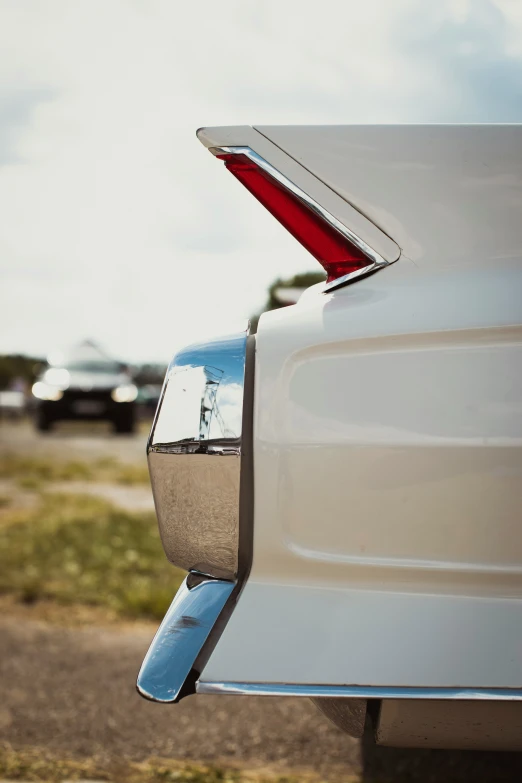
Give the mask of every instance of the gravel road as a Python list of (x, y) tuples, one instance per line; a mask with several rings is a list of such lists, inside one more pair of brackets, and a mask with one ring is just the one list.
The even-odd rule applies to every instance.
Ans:
[(114, 630), (106, 628), (72, 629), (7, 616), (0, 621), (0, 737), (15, 746), (45, 746), (48, 750), (86, 756), (97, 754), (141, 760), (153, 755), (196, 760), (224, 759), (323, 769), (342, 765), (344, 772), (360, 770), (360, 748), (357, 742), (346, 737), (324, 719), (309, 700), (198, 696), (185, 699), (178, 705), (160, 705), (147, 702), (135, 692), (135, 678), (154, 629), (148, 628)]

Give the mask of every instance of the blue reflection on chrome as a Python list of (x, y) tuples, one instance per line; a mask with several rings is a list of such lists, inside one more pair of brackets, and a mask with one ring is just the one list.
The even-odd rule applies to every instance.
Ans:
[(166, 703), (176, 701), (199, 653), (235, 585), (233, 582), (214, 579), (205, 580), (189, 588), (190, 574), (178, 591), (153, 640), (141, 667), (137, 681), (138, 692), (149, 700)]
[(177, 453), (239, 453), (242, 420), (243, 392), (247, 330), (241, 333), (217, 338), (208, 342), (189, 346), (175, 355), (168, 369), (164, 388), (149, 442), (149, 451), (167, 451)]

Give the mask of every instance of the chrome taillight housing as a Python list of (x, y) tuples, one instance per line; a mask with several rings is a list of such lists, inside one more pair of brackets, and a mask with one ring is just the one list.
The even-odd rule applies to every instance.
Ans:
[(247, 330), (190, 346), (176, 354), (169, 366), (147, 447), (149, 468), (160, 533), (166, 554), (171, 562), (189, 572), (173, 601), (151, 644), (138, 675), (137, 688), (141, 695), (153, 701), (174, 702), (194, 691), (197, 678), (231, 612), (250, 567), (252, 552), (252, 421), (254, 345)]
[(168, 369), (160, 401), (147, 446), (150, 475), (161, 537), (167, 556), (172, 563), (187, 570), (218, 578), (234, 579), (238, 576), (239, 558), (239, 518), (243, 407), (247, 335), (246, 331), (190, 346), (175, 355)]

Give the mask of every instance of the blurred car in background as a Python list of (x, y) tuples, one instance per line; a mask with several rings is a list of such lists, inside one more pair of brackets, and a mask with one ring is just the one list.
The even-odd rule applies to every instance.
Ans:
[(138, 390), (127, 367), (123, 364), (109, 357), (92, 342), (86, 341), (66, 354), (51, 357), (47, 366), (38, 377), (32, 388), (32, 393), (35, 400), (35, 420), (37, 428), (41, 431), (49, 431), (55, 422), (62, 420), (106, 420), (112, 423), (115, 431), (119, 433), (130, 433), (134, 431), (136, 418), (135, 407)]
[(159, 402), (162, 388), (162, 383), (158, 384), (148, 384), (138, 387), (137, 404), (139, 405), (141, 414), (144, 417), (151, 417), (153, 416)]

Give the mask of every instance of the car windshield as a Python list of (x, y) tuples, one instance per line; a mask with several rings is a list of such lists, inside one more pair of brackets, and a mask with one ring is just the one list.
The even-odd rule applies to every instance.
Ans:
[(102, 360), (93, 360), (89, 361), (73, 361), (66, 364), (67, 371), (93, 373), (117, 374), (122, 371), (122, 367), (118, 362)]

